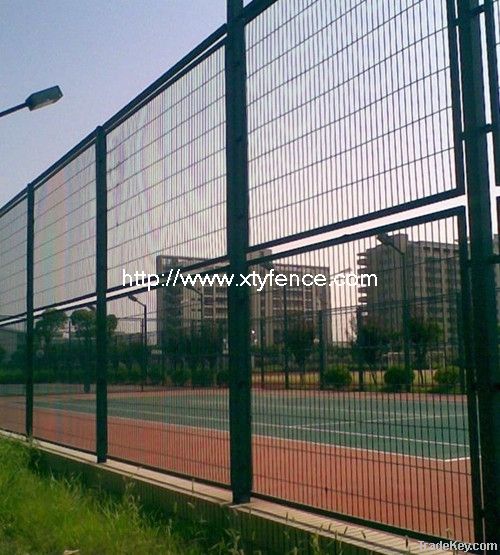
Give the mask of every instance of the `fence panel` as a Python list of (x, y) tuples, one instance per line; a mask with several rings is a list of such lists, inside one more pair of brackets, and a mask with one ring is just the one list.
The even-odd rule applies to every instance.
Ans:
[[(108, 288), (118, 288), (136, 281), (135, 271), (169, 276), (171, 281), (150, 291), (108, 302), (108, 317), (116, 316), (118, 324), (109, 346), (113, 364), (109, 371), (109, 455), (211, 482), (228, 483), (228, 392), (224, 387), (217, 388), (224, 364), (222, 349), (227, 307), (227, 300), (214, 312), (215, 288), (211, 293), (173, 283), (178, 269), (196, 265), (201, 266), (226, 255), (225, 103), (224, 52), (221, 47), (201, 57), (188, 71), (181, 73), (161, 92), (108, 133)], [(123, 271), (128, 274), (123, 282)]]
[(95, 347), (95, 307), (82, 307), (67, 311), (51, 309), (45, 311), (34, 320), (34, 349), (35, 353), (33, 378), (34, 386), (33, 437), (91, 452), (95, 452), (95, 430), (96, 426), (95, 409), (96, 358)]
[(27, 203), (26, 199), (22, 199), (0, 216), (0, 320), (25, 313), (26, 309), (26, 249)]
[[(227, 335), (225, 310), (220, 309), (228, 301), (219, 301), (216, 313), (213, 304), (216, 289), (193, 290), (180, 286), (164, 288), (108, 302), (108, 318), (112, 321), (109, 339), (108, 404), (109, 456), (196, 479), (223, 484), (229, 483), (228, 399), (226, 357), (223, 346)], [(219, 290), (216, 295), (225, 297), (225, 292)]]
[(420, 2), (334, 2), (322, 0), (316, 2), (279, 0), (247, 26), (248, 97), (250, 180), (251, 244), (256, 245), (358, 219), (372, 219), (385, 210), (408, 205), (438, 195), (464, 192), (455, 175), (455, 150), (446, 3), (427, 0)]
[[(97, 408), (108, 433), (97, 439), (99, 462), (109, 456), (198, 480), (232, 487), (234, 499), (245, 502), (252, 468), (254, 494), (368, 524), (418, 535), (470, 541), (480, 539), (484, 519), (487, 536), (496, 534), (494, 485), (481, 489), (480, 474), (495, 479), (494, 441), (483, 442), (479, 456), (475, 380), (478, 384), (482, 438), (495, 428), (492, 367), (472, 337), (465, 258), (471, 257), (472, 277), (487, 290), (492, 281), (481, 281), (480, 264), (489, 265), (487, 180), (500, 166), (497, 54), (500, 50), (500, 1), (485, 0), (484, 9), (470, 10), (474, 2), (279, 0), (254, 4), (217, 31), (174, 68), (98, 130), (100, 158), (92, 135), (28, 187), (35, 220), (29, 218), (25, 191), (0, 211), (0, 428), (23, 433), (31, 401), (31, 349), (34, 363), (33, 436), (95, 453)], [(212, 272), (229, 261), (234, 272), (249, 268), (262, 278), (272, 273), (288, 276), (287, 285), (267, 284), (251, 288), (249, 330), (245, 295), (228, 295), (227, 282), (182, 285), (178, 270)], [(239, 101), (245, 54), (243, 33), (246, 41), (248, 140), (248, 167), (244, 155), (244, 101)], [(249, 437), (246, 335), (250, 344), (253, 460), (248, 454)], [(435, 202), (455, 197), (454, 208), (438, 213)], [(146, 275), (163, 275), (164, 282), (147, 289)], [(470, 238), (460, 206), (469, 202)], [(246, 200), (249, 204), (250, 246), (246, 246)], [(483, 115), (481, 76), (489, 86)], [(486, 299), (478, 286), (473, 292), (476, 306)], [(475, 331), (487, 320), (475, 310)], [(468, 198), (465, 194), (464, 145), (467, 158)], [(402, 224), (405, 210), (421, 208)], [(399, 222), (387, 226), (384, 216), (395, 216)], [(34, 310), (30, 292), (33, 259)], [(490, 324), (481, 330), (495, 341)], [(102, 196), (96, 198), (96, 171)], [(96, 238), (96, 214), (99, 207), (99, 234)], [(491, 293), (484, 312), (493, 306)], [(475, 345), (475, 369), (470, 354)]]
[[(320, 249), (313, 246), (294, 256), (278, 256), (255, 271), (287, 275), (291, 281), (284, 287), (275, 286), (253, 294), (254, 338), (253, 409), (254, 493), (365, 520), (436, 536), (469, 540), (473, 539), (472, 492), (468, 410), (465, 381), (464, 339), (459, 324), (461, 305), (460, 266), (456, 219), (451, 218), (394, 230), (388, 235), (375, 230), (363, 239)], [(305, 276), (323, 276), (324, 286), (304, 285)], [(351, 281), (357, 286), (336, 285)]]
[(35, 188), (34, 223), (34, 305), (35, 309), (63, 303), (81, 297), (95, 294), (95, 150), (93, 144), (41, 184)]
[(222, 49), (218, 49), (173, 83), (107, 135), (108, 154), (108, 286), (112, 288), (123, 285), (122, 271), (156, 273), (158, 256), (183, 258), (183, 266), (226, 254), (225, 228), (225, 160), (224, 55)]
[(25, 349), (26, 333), (26, 324), (24, 320), (18, 323), (0, 326), (0, 428), (21, 434), (25, 432), (25, 386), (26, 378), (25, 369), (26, 353)]

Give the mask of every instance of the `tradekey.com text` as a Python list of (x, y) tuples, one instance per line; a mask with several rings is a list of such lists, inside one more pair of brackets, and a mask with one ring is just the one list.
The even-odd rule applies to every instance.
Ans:
[(168, 272), (163, 274), (152, 274), (141, 271), (128, 273), (122, 268), (122, 282), (124, 287), (131, 286), (147, 286), (148, 291), (159, 286), (164, 287), (174, 287), (178, 285), (190, 288), (198, 286), (205, 287), (221, 286), (225, 287), (234, 286), (239, 287), (244, 286), (255, 287), (259, 293), (265, 286), (292, 287), (317, 287), (332, 286), (339, 287), (378, 286), (377, 274), (366, 274), (346, 273), (342, 272), (329, 276), (323, 274), (295, 273), (277, 273), (273, 268), (263, 274), (254, 271), (248, 274), (227, 274), (223, 273), (205, 274), (196, 273), (184, 275), (180, 269), (172, 269)]

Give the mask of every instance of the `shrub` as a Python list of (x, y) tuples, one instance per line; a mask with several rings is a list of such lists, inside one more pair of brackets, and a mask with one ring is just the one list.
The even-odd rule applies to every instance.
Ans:
[(185, 386), (189, 379), (189, 371), (182, 367), (178, 367), (173, 369), (169, 372), (169, 376), (171, 381), (174, 386)]
[(458, 367), (454, 366), (450, 366), (439, 368), (434, 374), (433, 379), (438, 387), (438, 391), (448, 391), (453, 390), (459, 381), (460, 375), (460, 371)]
[(110, 368), (108, 376), (108, 380), (110, 383), (121, 384), (136, 384), (141, 383), (142, 379), (142, 369), (139, 365), (135, 364), (128, 366), (124, 362), (119, 362), (117, 366)]
[(163, 379), (163, 372), (160, 364), (150, 364), (148, 367), (148, 379), (151, 384), (158, 384), (162, 383)]
[(198, 387), (209, 387), (213, 385), (214, 381), (214, 373), (213, 369), (208, 366), (204, 365), (200, 365), (195, 367), (191, 369), (191, 382), (193, 386)]
[(325, 372), (323, 376), (323, 381), (325, 386), (329, 387), (338, 388), (349, 386), (352, 382), (352, 378), (351, 374), (348, 369), (342, 366), (333, 366), (328, 368)]
[(408, 390), (413, 382), (415, 376), (413, 370), (407, 370), (403, 367), (398, 366), (394, 366), (387, 369), (384, 374), (384, 381), (390, 391), (397, 391)]
[(229, 380), (230, 376), (229, 374), (229, 370), (223, 369), (225, 370), (219, 370), (216, 377), (216, 381), (217, 385), (221, 387), (225, 387), (229, 385)]
[(25, 383), (26, 379), (23, 371), (19, 369), (15, 369), (11, 370), (1, 369), (0, 372), (0, 384), (21, 384)]

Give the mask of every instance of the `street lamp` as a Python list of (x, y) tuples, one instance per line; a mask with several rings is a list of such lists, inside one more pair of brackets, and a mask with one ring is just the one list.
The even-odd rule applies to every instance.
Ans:
[(403, 250), (397, 246), (393, 238), (385, 233), (380, 233), (376, 238), (382, 244), (391, 248), (401, 256), (402, 264), (402, 278), (403, 300), (402, 314), (403, 334), (404, 364), (405, 371), (408, 375), (410, 371), (410, 338), (409, 321), (410, 317), (408, 299), (407, 276), (407, 249)]
[[(283, 286), (283, 334), (284, 356), (285, 389), (289, 389), (289, 366), (288, 339), (288, 301), (287, 286), (286, 282)], [(269, 261), (265, 261), (258, 264), (263, 268), (269, 271), (274, 269), (274, 265)], [(261, 339), (262, 342), (262, 336)]]
[[(319, 385), (320, 389), (324, 389), (324, 377), (328, 361), (327, 347), (325, 345), (325, 323), (329, 322), (328, 327), (332, 333), (330, 335), (333, 342), (333, 312), (331, 309), (327, 321), (325, 318), (325, 307), (328, 303), (326, 301), (328, 295), (330, 295), (330, 302), (332, 299), (332, 292), (325, 289), (325, 296), (322, 300), (322, 306), (319, 311), (318, 318), (319, 338), (315, 342), (319, 347)], [(350, 274), (353, 270), (349, 267), (348, 267), (329, 275), (327, 282), (329, 288), (331, 284), (339, 275)]]
[(147, 344), (147, 306), (144, 302), (143, 304), (135, 295), (131, 294), (127, 296), (130, 300), (142, 306), (143, 308), (143, 351), (144, 349), (143, 356), (143, 382), (141, 388), (142, 390), (144, 386), (144, 379), (148, 380), (147, 379), (147, 365), (148, 361)]
[(0, 112), (0, 118), (22, 109), (27, 108), (31, 111), (56, 103), (63, 95), (59, 86), (54, 86), (32, 94), (25, 100), (25, 102)]

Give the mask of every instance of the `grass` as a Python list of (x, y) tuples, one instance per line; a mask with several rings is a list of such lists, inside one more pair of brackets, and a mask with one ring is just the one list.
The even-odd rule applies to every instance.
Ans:
[[(248, 553), (263, 555), (267, 550), (242, 547), (240, 534), (228, 518), (227, 526), (211, 526), (194, 515), (189, 521), (173, 515), (158, 514), (143, 510), (130, 488), (126, 488), (125, 494), (118, 497), (101, 490), (86, 487), (78, 477), (66, 478), (55, 477), (40, 462), (39, 451), (31, 444), (15, 440), (0, 438), (0, 555), (160, 555), (244, 555)], [(279, 552), (283, 554), (294, 554), (324, 555), (330, 553), (342, 554), (343, 548), (336, 538), (329, 542), (327, 551), (321, 549), (318, 536), (311, 536), (308, 540), (302, 539), (296, 544), (287, 542), (288, 548)]]
[(57, 479), (37, 466), (36, 450), (20, 442), (0, 439), (0, 555), (54, 554), (63, 555), (75, 552), (79, 555), (137, 554), (146, 555), (150, 554), (195, 555), (206, 553), (239, 553), (237, 544), (238, 539), (223, 530), (218, 532), (222, 540), (211, 544), (209, 539), (217, 536), (202, 523), (189, 523), (173, 518), (169, 519), (141, 511), (136, 499), (129, 489), (121, 498), (114, 498), (104, 492), (85, 488), (78, 479)]

